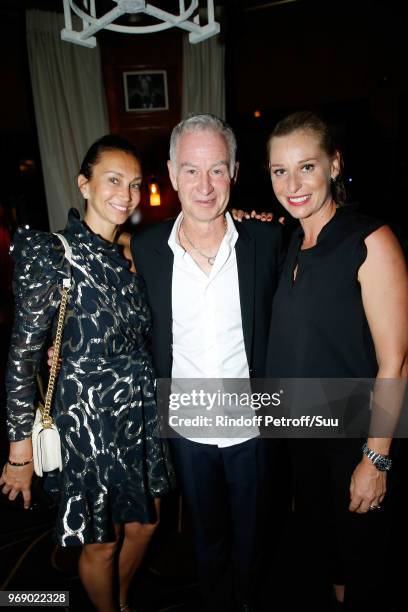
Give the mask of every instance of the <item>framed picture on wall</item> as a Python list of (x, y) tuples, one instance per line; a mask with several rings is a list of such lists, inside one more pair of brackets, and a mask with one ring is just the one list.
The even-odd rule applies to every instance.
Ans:
[(169, 110), (168, 100), (167, 73), (165, 70), (145, 70), (141, 71), (123, 72), (125, 107), (127, 112), (138, 112), (142, 113)]

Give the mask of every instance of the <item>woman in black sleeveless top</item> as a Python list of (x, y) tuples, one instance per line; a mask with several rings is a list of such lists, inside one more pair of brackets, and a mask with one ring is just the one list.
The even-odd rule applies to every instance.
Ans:
[[(267, 375), (272, 378), (373, 378), (399, 379), (407, 377), (408, 327), (407, 276), (404, 257), (397, 240), (390, 228), (347, 207), (339, 208), (342, 199), (341, 158), (330, 137), (327, 125), (317, 116), (308, 112), (297, 112), (282, 120), (276, 127), (269, 140), (269, 160), (273, 189), (279, 201), (292, 216), (300, 221), (300, 226), (292, 236), (273, 306), (267, 363)], [(348, 610), (363, 609), (388, 610), (380, 586), (387, 562), (382, 556), (385, 530), (385, 513), (380, 509), (386, 493), (387, 471), (391, 463), (389, 456), (391, 438), (345, 439), (325, 439), (291, 440), (290, 445), (294, 468), (295, 506), (303, 520), (305, 545), (299, 553), (306, 555), (305, 566), (311, 573), (320, 565), (332, 580), (337, 604)], [(363, 441), (368, 445), (362, 453)]]

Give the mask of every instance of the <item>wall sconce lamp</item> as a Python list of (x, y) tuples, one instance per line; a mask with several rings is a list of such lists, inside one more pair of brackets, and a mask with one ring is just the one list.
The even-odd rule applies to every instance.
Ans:
[(158, 184), (154, 178), (153, 177), (149, 183), (149, 200), (150, 206), (160, 206), (161, 204), (160, 189)]

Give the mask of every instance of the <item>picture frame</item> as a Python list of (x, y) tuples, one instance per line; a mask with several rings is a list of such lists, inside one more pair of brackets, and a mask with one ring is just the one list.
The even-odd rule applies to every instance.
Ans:
[(126, 112), (143, 113), (165, 111), (169, 109), (167, 79), (167, 70), (142, 70), (140, 71), (127, 71), (123, 72), (124, 95)]

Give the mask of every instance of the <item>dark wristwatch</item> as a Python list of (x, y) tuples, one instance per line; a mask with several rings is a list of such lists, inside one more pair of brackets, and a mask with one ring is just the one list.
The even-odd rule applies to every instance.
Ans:
[(367, 443), (365, 443), (362, 448), (363, 452), (370, 460), (376, 468), (380, 471), (389, 471), (392, 466), (392, 459), (387, 455), (383, 455), (370, 449), (367, 445)]

